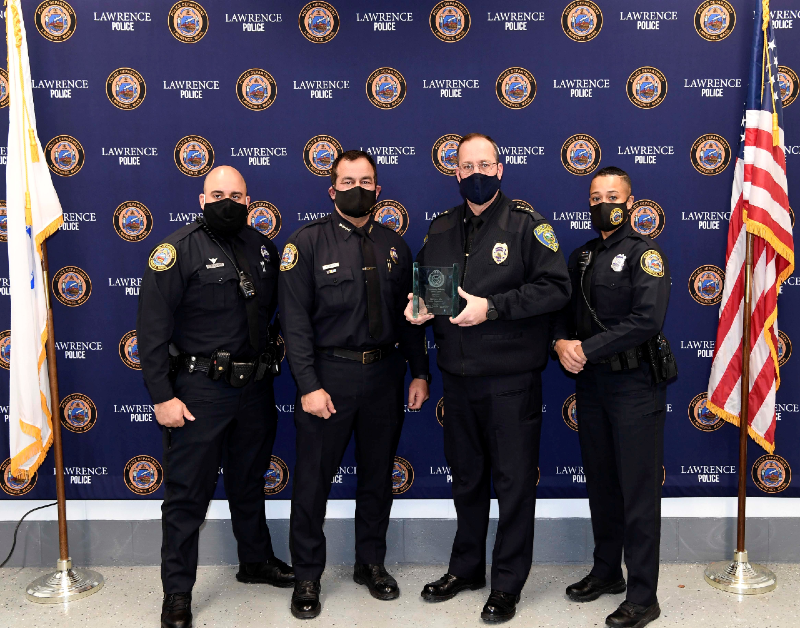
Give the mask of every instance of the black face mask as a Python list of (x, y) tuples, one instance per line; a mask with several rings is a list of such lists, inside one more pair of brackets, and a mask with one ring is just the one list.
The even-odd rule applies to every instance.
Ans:
[(500, 188), (501, 182), (497, 175), (490, 176), (479, 173), (475, 173), (462, 179), (459, 183), (460, 192), (463, 198), (477, 205), (482, 205), (488, 202), (497, 193)]
[(360, 186), (356, 186), (346, 190), (335, 190), (335, 205), (344, 215), (354, 218), (361, 218), (368, 215), (371, 211), (376, 202), (376, 191), (366, 189)]
[(629, 218), (629, 213), (627, 200), (615, 203), (600, 203), (590, 206), (591, 218), (593, 226), (600, 231), (608, 232), (613, 231), (622, 225)]
[(213, 202), (206, 202), (203, 209), (203, 213), (207, 224), (211, 230), (224, 237), (233, 236), (240, 232), (246, 225), (248, 212), (245, 204), (239, 203), (229, 198), (225, 198), (221, 200)]

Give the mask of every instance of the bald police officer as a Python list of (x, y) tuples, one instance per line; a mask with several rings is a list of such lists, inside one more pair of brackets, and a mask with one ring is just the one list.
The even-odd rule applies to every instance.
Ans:
[(603, 594), (623, 593), (626, 588), (621, 566), (623, 551), (628, 573), (626, 600), (605, 621), (609, 627), (642, 628), (661, 614), (656, 595), (659, 565), (660, 518), (666, 379), (676, 374), (662, 367), (672, 358), (661, 333), (670, 293), (670, 274), (665, 254), (652, 239), (633, 230), (629, 215), (634, 201), (629, 175), (619, 168), (607, 167), (595, 173), (590, 189), (590, 208), (593, 225), (602, 235), (571, 252), (568, 264), (572, 285), (572, 301), (558, 318), (552, 343), (565, 370), (577, 374), (576, 405), (580, 444), (587, 485), (595, 544), (593, 568), (588, 576), (567, 588), (568, 598), (580, 602), (593, 601)]
[(151, 253), (141, 286), (137, 324), (138, 349), (145, 382), (153, 402), (156, 419), (162, 429), (165, 497), (162, 507), (162, 582), (164, 594), (161, 628), (188, 628), (192, 625), (191, 593), (195, 580), (198, 555), (198, 534), (216, 485), (221, 462), (240, 563), (237, 579), (242, 582), (258, 582), (280, 587), (292, 586), (295, 577), (290, 567), (274, 556), (264, 508), (264, 475), (269, 466), (277, 424), (268, 326), (277, 306), (278, 250), (268, 238), (246, 224), (248, 197), (244, 180), (235, 169), (223, 165), (208, 173), (199, 199), (204, 215), (168, 236)]

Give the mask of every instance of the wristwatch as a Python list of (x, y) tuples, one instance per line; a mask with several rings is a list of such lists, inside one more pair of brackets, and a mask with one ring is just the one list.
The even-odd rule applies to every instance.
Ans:
[(487, 297), (487, 312), (486, 314), (487, 320), (493, 321), (498, 318), (498, 312), (495, 307), (494, 303), (491, 297)]
[(432, 381), (432, 376), (430, 372), (425, 376), (418, 376), (413, 378), (416, 379), (422, 379), (426, 381), (429, 387)]

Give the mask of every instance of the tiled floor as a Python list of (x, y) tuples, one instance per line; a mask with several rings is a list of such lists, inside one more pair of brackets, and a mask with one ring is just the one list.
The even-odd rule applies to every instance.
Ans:
[[(194, 594), (194, 627), (235, 628), (245, 627), (270, 628), (302, 625), (307, 628), (352, 627), (443, 628), (484, 625), (478, 617), (489, 589), (465, 593), (448, 602), (428, 605), (418, 595), (423, 585), (443, 574), (445, 567), (397, 565), (390, 568), (401, 586), (402, 595), (397, 601), (381, 602), (370, 597), (365, 587), (354, 584), (350, 568), (330, 567), (323, 577), (322, 614), (316, 620), (300, 622), (289, 614), (290, 589), (276, 589), (263, 585), (242, 585), (234, 580), (235, 567), (200, 567)], [(158, 567), (99, 567), (107, 582), (99, 593), (66, 606), (32, 605), (24, 596), (25, 585), (46, 571), (39, 569), (0, 569), (0, 628), (38, 628), (56, 626), (68, 628), (159, 627), (161, 592)], [(770, 594), (738, 597), (711, 589), (703, 580), (703, 564), (671, 564), (662, 566), (659, 594), (662, 616), (652, 627), (727, 628), (734, 626), (768, 628), (795, 628), (800, 625), (799, 564), (773, 564), (780, 586)], [(624, 595), (606, 596), (586, 605), (570, 602), (564, 596), (564, 587), (585, 575), (585, 566), (534, 565), (515, 618), (506, 626), (522, 628), (591, 628), (604, 626), (604, 618), (624, 599)]]

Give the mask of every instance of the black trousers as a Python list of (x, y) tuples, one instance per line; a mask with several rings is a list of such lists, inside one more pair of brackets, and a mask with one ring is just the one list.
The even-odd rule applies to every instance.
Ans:
[(477, 377), (462, 377), (443, 372), (445, 417), (444, 422), (445, 455), (453, 475), (452, 491), (457, 515), (457, 531), (453, 544), (449, 568), (451, 574), (466, 578), (484, 577), (486, 567), (486, 538), (489, 520), (490, 486), (493, 482), (499, 505), (498, 530), (492, 555), (491, 588), (513, 594), (520, 593), (532, 565), (535, 511), (542, 412), (541, 372), (530, 372), (512, 375)]
[(383, 564), (386, 552), (386, 538), (392, 503), (392, 470), (404, 417), (404, 389), (405, 359), (396, 351), (384, 360), (367, 365), (347, 360), (318, 355), (315, 368), (323, 388), (330, 394), (336, 413), (325, 419), (303, 412), (299, 392), (295, 404), (296, 450), (290, 529), (290, 545), (294, 570), (298, 580), (315, 580), (320, 578), (326, 563), (326, 546), (323, 528), (327, 501), (332, 482), (351, 437), (355, 432), (357, 477), (355, 524), (356, 562), (367, 564)]
[(587, 486), (595, 545), (592, 575), (607, 580), (622, 578), (621, 566), (623, 551), (628, 573), (627, 601), (649, 606), (655, 602), (658, 581), (663, 470), (663, 437), (666, 407), (666, 383), (653, 385), (648, 364), (644, 363), (637, 369), (613, 372), (608, 365), (587, 365), (577, 378), (576, 404), (580, 443)]
[(223, 476), (240, 562), (262, 562), (274, 556), (265, 516), (264, 497), (264, 476), (269, 466), (277, 425), (277, 415), (271, 378), (236, 389), (220, 381), (214, 382), (203, 374), (181, 371), (175, 385), (176, 397), (186, 404), (196, 421), (186, 421), (183, 427), (163, 430), (165, 497), (162, 507), (162, 585), (165, 593), (190, 592), (195, 582), (198, 554), (198, 535), (218, 480), (219, 468), (223, 466)]

